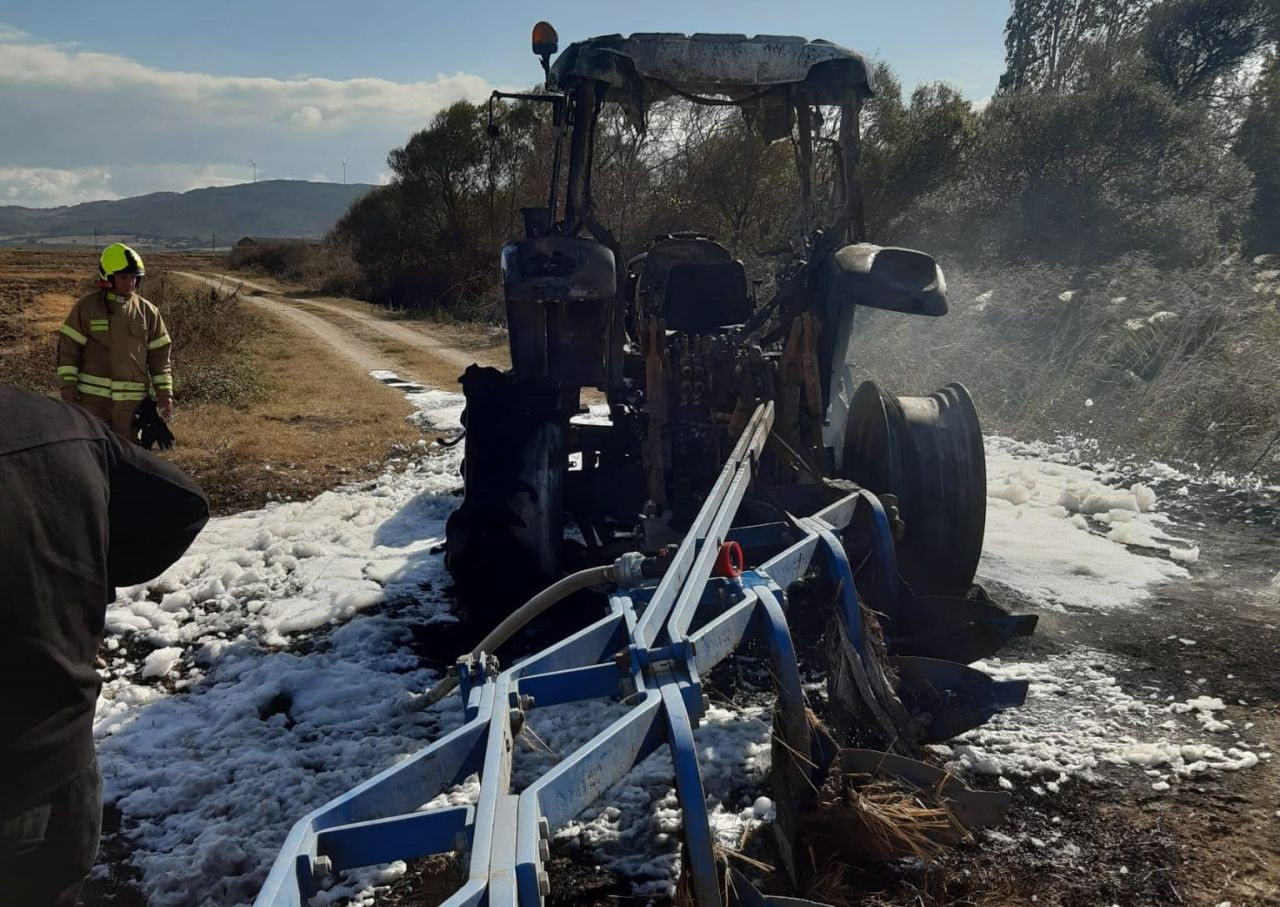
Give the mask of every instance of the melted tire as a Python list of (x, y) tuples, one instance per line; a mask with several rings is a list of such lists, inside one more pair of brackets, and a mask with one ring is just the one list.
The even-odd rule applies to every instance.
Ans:
[(445, 563), (456, 583), (461, 600), (473, 614), (486, 622), (504, 615), (560, 576), (563, 538), (563, 485), (567, 426), (562, 416), (557, 388), (542, 382), (516, 382), (499, 370), (472, 365), (461, 378), (467, 405), (462, 419), (466, 430), (463, 467), (464, 497), (462, 505), (449, 518), (446, 525)]

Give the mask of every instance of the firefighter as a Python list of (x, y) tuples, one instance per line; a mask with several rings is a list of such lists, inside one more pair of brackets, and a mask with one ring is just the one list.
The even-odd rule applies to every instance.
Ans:
[(100, 256), (98, 289), (78, 300), (60, 329), (57, 372), (63, 401), (78, 403), (121, 435), (136, 441), (134, 416), (141, 402), (152, 392), (161, 418), (170, 418), (173, 407), (173, 380), (170, 361), (171, 341), (158, 308), (137, 293), (145, 272), (140, 254), (121, 242), (108, 245)]
[(208, 519), (208, 504), (201, 490), (178, 469), (122, 438), (77, 407), (0, 383), (0, 514), (0, 622), (5, 634), (4, 656), (0, 659), (0, 881), (0, 902), (27, 907), (73, 905), (96, 854), (102, 815), (99, 777), (93, 739), (95, 704), (102, 683), (95, 664), (114, 587), (143, 583), (157, 576), (182, 555)]

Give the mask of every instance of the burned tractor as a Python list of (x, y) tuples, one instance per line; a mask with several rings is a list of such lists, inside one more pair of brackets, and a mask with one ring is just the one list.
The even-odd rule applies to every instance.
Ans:
[[(474, 618), (499, 625), (415, 704), (425, 708), (459, 688), (462, 725), (302, 819), (294, 826), (256, 904), (297, 907), (341, 869), (459, 851), (469, 869), (448, 905), (542, 905), (554, 890), (553, 835), (659, 748), (669, 752), (681, 813), (683, 884), (699, 906), (813, 903), (763, 895), (742, 869), (719, 859), (693, 731), (707, 715), (706, 677), (745, 646), (767, 667), (758, 686), (773, 689), (771, 776), (777, 812), (774, 864), (800, 892), (831, 865), (926, 855), (1002, 818), (1009, 793), (970, 790), (940, 766), (920, 761), (923, 745), (948, 739), (1024, 701), (1026, 681), (996, 681), (967, 665), (1033, 630), (1036, 617), (1007, 615), (973, 584), (986, 520), (982, 437), (971, 398), (959, 384), (919, 397), (898, 397), (869, 382), (854, 387), (851, 349), (858, 306), (935, 318), (947, 312), (944, 278), (932, 257), (864, 242), (857, 179), (859, 107), (873, 92), (864, 58), (837, 45), (798, 38), (649, 34), (598, 38), (573, 44), (551, 64), (555, 34), (541, 22), (533, 36), (547, 76), (547, 93), (523, 96), (550, 104), (557, 134), (547, 205), (525, 210), (526, 235), (501, 250), (513, 367), (466, 370), (464, 500), (447, 524), (446, 561)], [(770, 299), (758, 304), (734, 252), (707, 235), (665, 234), (629, 258), (592, 208), (591, 171), (594, 133), (603, 104), (620, 104), (641, 128), (649, 105), (668, 96), (735, 106), (763, 138), (796, 143), (801, 235)], [(601, 728), (534, 780), (512, 781), (517, 740), (545, 709), (587, 700), (612, 701)], [(538, 614), (577, 593), (602, 604), (559, 639), (503, 669), (493, 653)], [(475, 801), (432, 800), (478, 775)], [(826, 680), (826, 698), (808, 693), (801, 667)], [(834, 113), (835, 132), (818, 141), (815, 124)], [(584, 392), (603, 395), (604, 403), (584, 410)]]
[[(466, 600), (476, 611), (503, 612), (571, 568), (610, 560), (625, 551), (655, 552), (684, 535), (754, 407), (768, 400), (776, 405), (774, 434), (764, 471), (774, 492), (750, 497), (741, 517), (763, 523), (782, 518), (791, 497), (809, 500), (843, 479), (876, 493), (895, 514), (903, 573), (918, 591), (962, 592), (970, 586), (981, 550), (985, 510), (985, 474), (980, 427), (965, 388), (955, 384), (924, 397), (896, 397), (872, 383), (852, 386), (854, 315), (859, 306), (934, 318), (947, 313), (945, 280), (933, 259), (922, 252), (865, 243), (857, 175), (859, 109), (873, 91), (864, 57), (834, 44), (796, 38), (639, 34), (598, 38), (571, 45), (547, 70), (547, 95), (524, 95), (550, 104), (557, 134), (547, 205), (524, 209), (526, 236), (503, 247), (501, 259), (512, 367), (506, 372), (473, 365), (461, 379), (467, 404), (463, 503), (448, 523), (447, 564)], [(738, 105), (749, 126), (765, 140), (794, 140), (799, 178), (797, 254), (782, 267), (772, 299), (756, 304), (742, 260), (710, 236), (692, 232), (663, 235), (629, 258), (594, 210), (591, 193), (593, 138), (603, 104), (620, 104), (639, 129), (651, 103), (674, 95), (695, 102)], [(608, 419), (579, 419), (584, 388), (604, 393)], [(817, 124), (835, 112), (834, 140), (816, 135)], [(559, 160), (568, 145), (564, 204)], [(830, 187), (816, 185), (818, 171), (832, 176)], [(824, 206), (832, 220), (815, 222)]]

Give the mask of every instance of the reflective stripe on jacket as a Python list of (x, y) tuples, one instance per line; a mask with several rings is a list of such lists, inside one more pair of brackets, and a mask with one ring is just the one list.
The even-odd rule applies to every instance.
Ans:
[(137, 402), (146, 398), (149, 384), (158, 393), (172, 393), (173, 387), (170, 358), (171, 342), (162, 317), (157, 307), (137, 294), (124, 299), (107, 290), (96, 290), (77, 301), (60, 329), (57, 373), (63, 385), (75, 385), (80, 393), (122, 402)]

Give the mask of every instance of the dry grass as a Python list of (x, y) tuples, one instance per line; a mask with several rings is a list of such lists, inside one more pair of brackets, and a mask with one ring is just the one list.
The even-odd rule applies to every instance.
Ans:
[(439, 904), (455, 893), (467, 879), (467, 866), (461, 855), (454, 853), (419, 858), (409, 862), (408, 870), (393, 882), (388, 890), (379, 894), (376, 903), (384, 907), (416, 907)]
[(934, 860), (948, 848), (943, 837), (969, 836), (949, 808), (941, 790), (916, 790), (895, 779), (870, 777), (866, 775), (838, 773), (827, 779), (819, 799), (820, 809), (831, 817), (848, 824), (847, 834), (859, 840), (860, 848), (873, 859), (887, 859), (908, 856), (924, 861)]
[(230, 268), (265, 277), (274, 277), (296, 284), (302, 284), (333, 292), (341, 292), (360, 283), (360, 271), (346, 250), (331, 243), (290, 242), (286, 241), (246, 246), (237, 246), (230, 251), (227, 260)]
[[(98, 255), (92, 251), (44, 251), (0, 250), (0, 300), (5, 316), (0, 322), (0, 380), (36, 391), (53, 392), (59, 387), (55, 372), (58, 327), (77, 298), (93, 289)], [(214, 258), (200, 253), (146, 253), (150, 272), (144, 285), (144, 294), (151, 298), (162, 285), (164, 272), (168, 269), (209, 267)]]
[[(1251, 467), (1280, 426), (1280, 358), (1274, 354), (1280, 342), (1280, 275), (1266, 265), (1229, 261), (1210, 269), (1161, 270), (1141, 258), (1130, 258), (1087, 274), (1035, 267), (947, 272), (952, 312), (944, 319), (915, 318), (892, 313), (861, 310), (853, 354), (861, 375), (882, 381), (903, 395), (926, 392), (954, 380), (969, 386), (988, 429), (1027, 438), (1050, 438), (1062, 432), (1098, 439), (1111, 448), (1242, 471)], [(1280, 450), (1273, 449), (1259, 470), (1280, 475)]]
[(240, 404), (262, 395), (265, 388), (260, 372), (254, 367), (251, 353), (257, 340), (270, 332), (271, 327), (236, 295), (194, 290), (162, 273), (148, 282), (147, 298), (160, 309), (172, 339), (171, 358), (175, 372), (175, 395), (186, 403), (201, 402)]
[(0, 250), (0, 305), (5, 313), (0, 322), (0, 380), (32, 390), (54, 392), (59, 387), (55, 372), (57, 343), (56, 330), (77, 298), (92, 287), (91, 276), (96, 265), (93, 253), (46, 253)]
[(423, 436), (406, 418), (412, 409), (401, 393), (371, 381), (365, 372), (338, 359), (317, 341), (293, 331), (282, 321), (264, 313), (258, 317), (274, 327), (254, 342), (248, 362), (264, 383), (264, 394), (246, 406), (202, 401), (181, 408), (172, 423), (180, 445), (171, 458), (205, 485), (217, 511), (226, 512), (264, 504), (269, 500), (308, 497), (340, 481), (369, 477), (381, 472), (388, 451), (402, 451)]
[(801, 805), (797, 816), (799, 849), (809, 857), (808, 878), (819, 878), (831, 862), (875, 862), (911, 857), (924, 862), (934, 861), (957, 842), (971, 839), (971, 835), (950, 808), (946, 789), (953, 777), (944, 773), (934, 787), (920, 788), (878, 765), (870, 772), (849, 767), (845, 763), (835, 737), (811, 710), (805, 709), (812, 736), (825, 739), (827, 748), (838, 752), (811, 797), (793, 794)]

